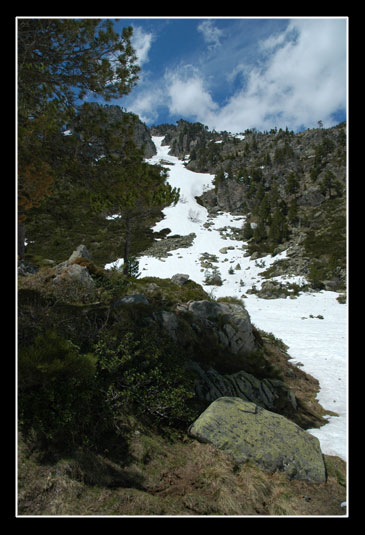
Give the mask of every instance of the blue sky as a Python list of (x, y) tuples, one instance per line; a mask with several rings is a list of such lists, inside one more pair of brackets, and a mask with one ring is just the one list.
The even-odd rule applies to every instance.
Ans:
[(141, 68), (140, 81), (130, 94), (113, 103), (137, 114), (148, 125), (175, 122), (181, 118), (192, 122), (199, 121), (211, 129), (241, 132), (248, 128), (256, 128), (261, 131), (279, 127), (296, 131), (317, 126), (320, 119), (325, 127), (330, 127), (346, 119), (347, 97), (347, 18), (341, 18), (181, 18), (147, 18), (137, 17), (117, 19), (116, 29), (131, 25), (134, 29), (133, 43)]

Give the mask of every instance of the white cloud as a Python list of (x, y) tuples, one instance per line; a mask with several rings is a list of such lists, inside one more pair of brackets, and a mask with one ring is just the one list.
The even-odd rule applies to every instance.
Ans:
[(149, 61), (148, 54), (152, 44), (153, 38), (153, 33), (144, 32), (141, 27), (135, 26), (133, 29), (133, 33), (131, 43), (135, 51), (137, 57), (137, 61), (140, 66), (145, 63)]
[(200, 23), (197, 29), (202, 33), (205, 40), (207, 44), (211, 45), (211, 47), (216, 47), (220, 45), (220, 39), (223, 33), (223, 31), (214, 26), (212, 20), (205, 20), (201, 23)]
[(179, 115), (196, 118), (199, 122), (208, 115), (218, 109), (207, 89), (205, 88), (203, 80), (198, 71), (190, 66), (186, 66), (175, 73), (167, 73), (165, 77), (166, 83), (166, 91), (169, 98), (168, 103), (169, 110), (172, 115)]
[(238, 65), (235, 75), (240, 71), (247, 76), (241, 89), (237, 89), (227, 103), (212, 113), (212, 107), (208, 111), (205, 122), (209, 127), (213, 125), (219, 130), (239, 131), (254, 127), (263, 130), (277, 126), (297, 130), (300, 126), (313, 127), (321, 119), (326, 127), (333, 124), (332, 114), (345, 106), (346, 99), (346, 22), (342, 19), (297, 19), (291, 21), (285, 32), (273, 36), (259, 44), (259, 48), (265, 52), (260, 63), (249, 70)]
[(203, 122), (211, 114), (219, 111), (217, 104), (214, 102), (199, 71), (190, 65), (181, 65), (175, 70), (166, 72), (162, 80), (157, 82), (146, 78), (141, 86), (130, 96), (123, 98), (128, 110), (139, 115), (142, 121), (148, 124), (156, 123), (158, 119), (161, 108), (167, 108), (170, 115), (184, 117), (190, 120)]
[[(292, 19), (285, 30), (257, 43), (256, 54), (245, 55), (245, 49), (239, 54), (237, 34), (233, 44), (227, 40), (217, 49), (215, 71), (212, 64), (207, 65), (197, 56), (195, 65), (181, 65), (165, 73), (164, 77), (157, 80), (147, 77), (129, 100), (129, 109), (139, 114), (144, 122), (157, 124), (159, 111), (168, 109), (171, 116), (179, 116), (194, 121), (198, 121), (214, 129), (241, 132), (248, 128), (256, 128), (260, 130), (269, 130), (275, 126), (296, 130), (302, 126), (308, 128), (317, 126), (318, 120), (322, 120), (325, 127), (335, 124), (333, 114), (346, 106), (346, 19)], [(137, 31), (140, 56), (145, 62), (152, 40), (152, 35)], [(226, 81), (226, 90), (231, 89), (231, 95), (225, 92), (225, 100), (218, 105), (218, 97), (213, 93), (217, 79)], [(200, 30), (210, 37), (210, 43), (219, 43), (219, 33), (214, 40), (213, 23), (209, 20), (200, 23)], [(234, 51), (235, 65), (231, 62), (224, 67), (223, 57), (233, 58), (229, 51)]]
[(162, 90), (155, 89), (151, 91), (149, 87), (144, 90), (139, 92), (133, 99), (128, 106), (128, 110), (138, 115), (142, 122), (147, 124), (151, 124), (157, 122), (158, 118), (159, 108), (162, 104), (164, 100), (164, 94)]

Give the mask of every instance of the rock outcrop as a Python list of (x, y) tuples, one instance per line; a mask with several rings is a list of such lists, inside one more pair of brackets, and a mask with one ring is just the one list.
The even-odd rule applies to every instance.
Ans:
[[(252, 326), (249, 315), (243, 307), (237, 304), (204, 300), (191, 301), (186, 304), (179, 303), (174, 311), (163, 310), (153, 313), (153, 320), (176, 342), (190, 353), (191, 357), (187, 367), (195, 376), (195, 393), (199, 399), (209, 403), (223, 396), (239, 397), (244, 400), (253, 402), (264, 408), (289, 415), (297, 412), (297, 403), (295, 395), (281, 380), (271, 377), (258, 379), (254, 374), (248, 372), (262, 367), (265, 363), (257, 356), (252, 359), (248, 356), (255, 355), (257, 348)], [(215, 364), (208, 364), (205, 355), (206, 343), (210, 343), (209, 350), (211, 362), (215, 358)], [(241, 371), (225, 374), (222, 370), (230, 368), (237, 369)], [(187, 323), (181, 320), (181, 313), (188, 319)], [(176, 275), (172, 280), (176, 280), (183, 275)], [(267, 367), (268, 374), (271, 370)], [(244, 359), (248, 357), (247, 363)]]
[(246, 401), (252, 402), (266, 409), (276, 412), (280, 404), (280, 410), (296, 411), (297, 405), (295, 394), (280, 380), (266, 378), (262, 380), (243, 370), (233, 374), (219, 374), (216, 370), (212, 369), (205, 371), (196, 362), (192, 362), (190, 367), (195, 371), (198, 377), (195, 388), (199, 398), (207, 401), (212, 402), (221, 397), (237, 397)]
[(137, 305), (139, 304), (148, 305), (149, 303), (148, 299), (142, 294), (131, 294), (133, 295), (128, 295), (115, 301), (113, 304), (114, 307), (117, 307), (121, 305)]
[(149, 248), (145, 250), (142, 254), (148, 256), (152, 256), (158, 258), (167, 258), (170, 251), (182, 248), (189, 248), (193, 242), (196, 237), (196, 233), (191, 233), (184, 236), (175, 236), (167, 237), (158, 241), (155, 241)]
[(190, 302), (187, 309), (191, 313), (207, 327), (217, 326), (217, 321), (219, 325), (217, 333), (220, 343), (233, 354), (237, 354), (241, 352), (250, 352), (256, 349), (255, 341), (249, 314), (242, 306), (233, 303), (217, 302), (203, 300)]
[(171, 282), (178, 285), (179, 286), (183, 286), (189, 279), (189, 275), (187, 274), (176, 274), (171, 278)]
[[(198, 347), (201, 339), (202, 335), (209, 336), (215, 341), (215, 345), (220, 347), (227, 353), (232, 355), (247, 354), (257, 349), (249, 314), (242, 306), (234, 303), (216, 302), (205, 300), (199, 300), (186, 303), (180, 303), (176, 306), (175, 311), (161, 311), (155, 317), (163, 328), (176, 340), (179, 340), (184, 346), (184, 333), (177, 318), (182, 314), (187, 314), (190, 318), (189, 322), (190, 326), (190, 338), (189, 342)], [(172, 278), (172, 282), (178, 285), (182, 285), (188, 282), (186, 275), (178, 274)]]
[(33, 275), (37, 272), (39, 268), (21, 259), (18, 264), (18, 275), (21, 276)]
[(134, 127), (133, 135), (133, 139), (135, 143), (138, 148), (142, 148), (143, 146), (144, 154), (143, 152), (144, 158), (148, 159), (155, 155), (157, 151), (155, 146), (151, 138), (149, 130), (145, 124), (138, 119)]
[(189, 428), (188, 432), (190, 436), (200, 441), (208, 443), (228, 453), (239, 464), (250, 461), (269, 471), (284, 471), (290, 479), (305, 480), (312, 482), (326, 482), (326, 475), (324, 462), (318, 439), (281, 415), (266, 410), (253, 403), (232, 397), (221, 397), (211, 404)]
[(64, 280), (71, 280), (89, 288), (93, 287), (95, 283), (86, 266), (80, 265), (76, 260), (81, 259), (90, 260), (90, 255), (85, 245), (80, 244), (73, 252), (67, 261), (61, 263), (56, 266), (56, 275), (53, 280), (54, 285)]

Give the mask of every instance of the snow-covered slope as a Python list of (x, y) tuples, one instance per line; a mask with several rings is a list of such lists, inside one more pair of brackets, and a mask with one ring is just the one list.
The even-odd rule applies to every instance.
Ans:
[[(193, 232), (197, 235), (190, 247), (171, 251), (169, 257), (161, 259), (145, 256), (139, 258), (139, 266), (142, 276), (155, 276), (166, 279), (177, 273), (185, 273), (215, 297), (228, 296), (239, 297), (254, 285), (259, 289), (263, 280), (258, 274), (280, 258), (285, 258), (285, 251), (274, 258), (270, 256), (254, 261), (244, 255), (245, 244), (225, 236), (225, 232), (217, 230), (226, 227), (242, 227), (245, 217), (220, 212), (214, 219), (209, 217), (207, 210), (196, 202), (195, 197), (212, 188), (213, 175), (191, 172), (185, 168), (182, 161), (168, 154), (170, 147), (162, 145), (163, 137), (153, 137), (158, 153), (148, 161), (152, 164), (161, 162), (169, 169), (169, 184), (181, 189), (180, 200), (176, 206), (169, 207), (164, 210), (165, 218), (154, 227), (155, 232), (169, 227), (172, 235), (186, 235)], [(338, 293), (322, 291), (317, 293), (302, 293), (295, 299), (261, 299), (252, 294), (245, 297), (245, 305), (255, 326), (273, 334), (289, 346), (288, 352), (303, 369), (318, 379), (320, 383), (319, 401), (325, 409), (336, 412), (339, 416), (329, 418), (329, 423), (321, 428), (308, 431), (319, 438), (323, 454), (337, 455), (346, 460), (347, 454), (347, 305), (337, 303)], [(205, 252), (218, 258), (217, 267), (223, 281), (222, 286), (208, 286), (204, 284), (206, 272), (201, 266), (200, 258)], [(306, 282), (300, 277), (295, 277), (285, 282)], [(110, 265), (120, 265), (122, 261), (118, 261)]]

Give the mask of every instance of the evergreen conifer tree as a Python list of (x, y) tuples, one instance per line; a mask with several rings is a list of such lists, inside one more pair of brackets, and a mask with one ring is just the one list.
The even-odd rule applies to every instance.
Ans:
[(267, 195), (264, 195), (264, 196), (261, 201), (258, 212), (259, 216), (264, 223), (265, 224), (270, 224), (270, 219), (271, 221), (270, 214), (270, 204)]
[(264, 223), (260, 220), (257, 225), (253, 232), (253, 237), (256, 242), (259, 243), (268, 237), (267, 236), (267, 235)]
[(247, 218), (246, 220), (243, 227), (243, 237), (247, 240), (249, 240), (253, 235), (253, 230), (251, 226), (251, 224)]
[(288, 176), (286, 182), (286, 192), (289, 194), (293, 194), (298, 192), (299, 188), (299, 182), (294, 172), (291, 172)]
[(268, 236), (273, 245), (277, 245), (281, 243), (288, 238), (289, 233), (287, 224), (286, 219), (279, 208), (277, 208), (274, 213), (270, 227)]
[[(24, 257), (24, 222), (30, 210), (35, 207), (51, 192), (52, 184), (62, 177), (62, 173), (54, 164), (55, 137), (61, 129), (75, 115), (77, 99), (82, 99), (88, 91), (107, 100), (113, 97), (118, 97), (128, 94), (137, 81), (139, 68), (135, 63), (136, 57), (130, 41), (132, 34), (132, 27), (124, 28), (120, 36), (115, 32), (111, 21), (97, 19), (19, 18), (17, 22), (18, 94), (18, 181), (19, 197), (18, 206), (19, 236), (18, 255)], [(58, 136), (57, 144), (68, 143), (62, 136)]]
[(288, 221), (292, 224), (296, 224), (298, 220), (298, 208), (296, 198), (294, 198), (290, 203), (288, 213)]
[(91, 195), (92, 204), (96, 210), (110, 215), (117, 214), (121, 217), (124, 232), (123, 271), (126, 276), (130, 273), (131, 244), (135, 225), (155, 211), (178, 201), (180, 191), (166, 183), (167, 171), (162, 166), (151, 165), (144, 161), (141, 149), (137, 149), (132, 138), (133, 129), (130, 129), (128, 137), (122, 152), (115, 152), (115, 145), (118, 141), (120, 132), (119, 128), (112, 125), (107, 131), (108, 143), (103, 143), (106, 154), (95, 163), (96, 178)]

